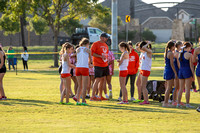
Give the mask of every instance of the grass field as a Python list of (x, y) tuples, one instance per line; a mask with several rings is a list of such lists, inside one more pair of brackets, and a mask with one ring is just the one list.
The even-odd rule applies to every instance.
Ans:
[[(133, 103), (126, 105), (117, 105), (116, 99), (118, 98), (119, 90), (118, 71), (115, 71), (115, 75), (112, 80), (114, 101), (92, 102), (88, 100), (89, 106), (86, 107), (73, 105), (71, 106), (58, 104), (60, 99), (59, 88), (60, 79), (56, 68), (50, 68), (54, 61), (50, 60), (30, 60), (29, 65), (30, 71), (26, 72), (23, 71), (21, 61), (18, 64), (19, 71), (17, 76), (14, 71), (8, 71), (5, 76), (4, 81), (4, 89), (9, 100), (4, 101), (0, 101), (0, 133), (5, 132), (9, 133), (24, 132), (60, 132), (64, 133), (73, 132), (128, 132), (132, 133), (137, 132), (147, 133), (152, 132), (185, 132), (192, 133), (190, 132), (198, 133), (200, 129), (199, 123), (200, 115), (195, 109), (162, 108), (160, 102), (150, 100), (151, 104), (143, 106)], [(158, 66), (164, 66), (163, 58), (157, 58), (153, 63), (152, 73), (149, 79), (163, 80), (163, 68), (155, 68)], [(200, 94), (198, 93), (191, 92), (191, 104), (196, 107), (200, 104)], [(137, 98), (137, 88), (134, 96)], [(128, 83), (127, 87), (129, 92), (130, 87)], [(183, 95), (183, 103), (185, 99)], [(71, 98), (71, 102), (75, 103)]]

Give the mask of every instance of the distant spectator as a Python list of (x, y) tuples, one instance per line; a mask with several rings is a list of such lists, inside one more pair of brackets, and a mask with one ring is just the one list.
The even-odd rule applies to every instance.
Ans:
[[(11, 69), (10, 66), (11, 64), (13, 68), (15, 71), (14, 62), (14, 55), (8, 55), (7, 58), (8, 56), (8, 61), (9, 71)], [(10, 53), (14, 53), (14, 51), (12, 47), (9, 47), (8, 51), (6, 52)]]
[(28, 52), (27, 47), (22, 48), (24, 49), (24, 51), (21, 55), (22, 60), (24, 69), (25, 72), (25, 68), (28, 72), (28, 64), (27, 64), (29, 56)]

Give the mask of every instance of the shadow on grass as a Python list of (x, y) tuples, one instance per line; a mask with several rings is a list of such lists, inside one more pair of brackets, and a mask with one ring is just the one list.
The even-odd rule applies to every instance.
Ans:
[[(123, 110), (135, 111), (148, 112), (153, 112), (168, 113), (174, 113), (183, 114), (187, 114), (189, 113), (180, 112), (173, 110), (166, 110), (165, 108), (161, 109), (157, 108), (148, 108), (147, 106), (143, 105), (140, 106), (142, 107), (135, 107), (127, 105), (109, 105), (99, 106), (89, 105), (89, 107), (93, 107), (106, 109), (110, 109)], [(150, 106), (152, 105), (147, 105)]]
[(40, 106), (44, 106), (46, 104), (50, 105), (59, 104), (56, 102), (52, 102), (39, 100), (35, 100), (23, 99), (9, 99), (7, 100), (2, 100), (2, 102), (0, 102), (0, 104), (6, 105), (10, 105), (10, 106), (18, 104), (21, 105), (25, 105)]

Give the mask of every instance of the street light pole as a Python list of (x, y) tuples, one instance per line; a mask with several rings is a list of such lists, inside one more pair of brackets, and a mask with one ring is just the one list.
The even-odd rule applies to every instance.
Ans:
[(112, 42), (111, 47), (113, 51), (113, 52), (117, 52), (118, 48), (118, 26), (117, 21), (118, 7), (118, 0), (112, 0)]

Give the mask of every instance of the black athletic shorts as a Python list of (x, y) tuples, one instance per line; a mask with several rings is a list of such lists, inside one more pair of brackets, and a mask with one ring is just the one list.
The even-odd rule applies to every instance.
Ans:
[(94, 66), (95, 79), (96, 78), (100, 78), (106, 76), (110, 75), (109, 74), (109, 67), (108, 66), (106, 67), (102, 67)]

